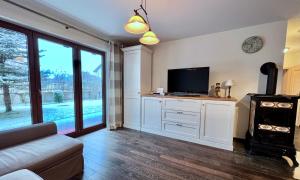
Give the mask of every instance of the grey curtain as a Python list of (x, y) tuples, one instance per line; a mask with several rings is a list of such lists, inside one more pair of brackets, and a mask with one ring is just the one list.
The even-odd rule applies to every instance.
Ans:
[(123, 106), (123, 89), (122, 91), (123, 83), (123, 54), (120, 48), (120, 46), (115, 44), (111, 42), (110, 45), (109, 61), (108, 70), (109, 68), (108, 77), (109, 75), (108, 90), (107, 94), (108, 96), (108, 121), (109, 127), (107, 127), (111, 130), (115, 130), (123, 126), (123, 112), (122, 114)]

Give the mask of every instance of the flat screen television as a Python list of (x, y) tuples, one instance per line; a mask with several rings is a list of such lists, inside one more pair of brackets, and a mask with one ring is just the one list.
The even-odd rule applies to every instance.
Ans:
[(168, 92), (171, 93), (184, 93), (189, 94), (187, 93), (198, 94), (208, 94), (209, 86), (209, 67), (199, 67), (197, 68), (174, 69), (169, 69), (168, 72)]

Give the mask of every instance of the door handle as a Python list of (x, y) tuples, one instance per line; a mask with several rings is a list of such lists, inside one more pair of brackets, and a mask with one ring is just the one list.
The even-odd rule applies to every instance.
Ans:
[(176, 126), (178, 126), (182, 127), (184, 125), (176, 123)]

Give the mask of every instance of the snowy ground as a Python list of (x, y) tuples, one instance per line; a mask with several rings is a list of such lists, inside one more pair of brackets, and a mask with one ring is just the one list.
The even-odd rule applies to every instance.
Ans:
[[(59, 133), (63, 134), (74, 131), (75, 127), (75, 122), (74, 102), (63, 102), (65, 103), (53, 104), (43, 104), (43, 122), (49, 122), (54, 121), (57, 125)], [(0, 108), (0, 131), (3, 130), (30, 125), (31, 123), (31, 114), (29, 105), (18, 105), (13, 107), (13, 111), (5, 114), (3, 105)], [(83, 100), (84, 127), (88, 127), (102, 123), (102, 100)]]

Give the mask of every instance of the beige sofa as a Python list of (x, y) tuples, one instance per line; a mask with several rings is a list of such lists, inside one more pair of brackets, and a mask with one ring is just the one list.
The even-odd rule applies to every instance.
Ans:
[(81, 175), (83, 172), (83, 164), (84, 162), (82, 153), (83, 151), (83, 144), (78, 140), (62, 135), (58, 135), (56, 125), (53, 123), (48, 123), (44, 124), (38, 124), (26, 127), (0, 132), (0, 176), (22, 169), (27, 169), (32, 171), (44, 179), (49, 180), (65, 180), (75, 176)]

